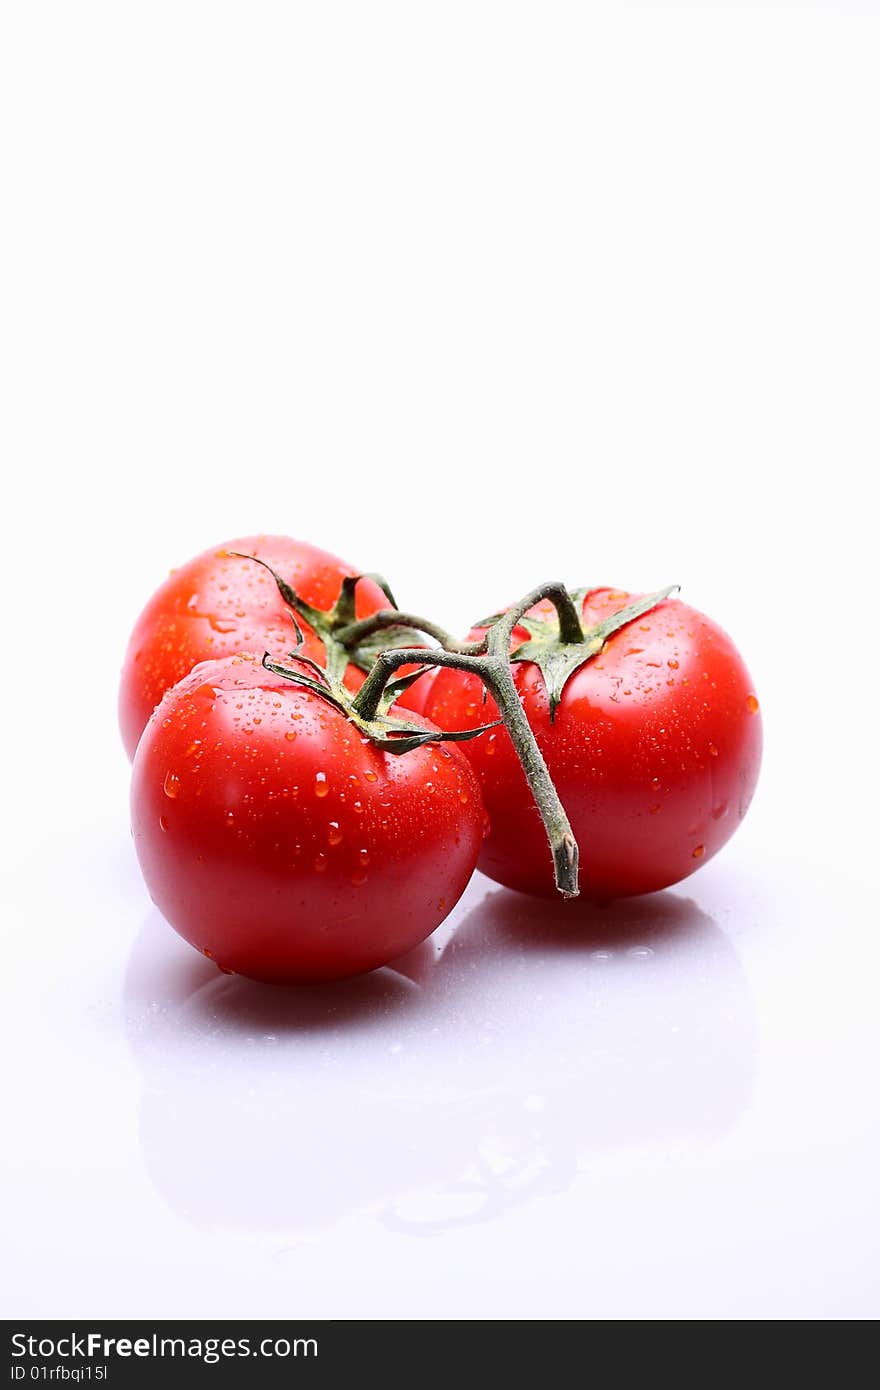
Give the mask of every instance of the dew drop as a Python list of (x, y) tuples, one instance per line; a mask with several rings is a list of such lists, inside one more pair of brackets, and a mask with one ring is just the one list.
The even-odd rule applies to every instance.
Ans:
[(325, 871), (327, 866), (327, 856), (321, 852), (316, 855), (314, 862), (314, 867), (315, 871), (320, 873)]
[(224, 823), (227, 829), (234, 829), (234, 813), (231, 811), (227, 811), (224, 819)]
[(679, 664), (678, 660), (674, 659), (669, 659), (667, 662), (667, 666), (671, 669), (679, 669)]
[(211, 616), (209, 619), (209, 624), (214, 631), (221, 634), (228, 634), (237, 631), (237, 624), (234, 620), (222, 619)]
[(285, 733), (285, 739), (289, 742), (294, 742), (297, 737), (297, 732), (292, 730)]
[(325, 772), (317, 772), (315, 779), (315, 795), (320, 798), (326, 797), (329, 791), (329, 787)]
[(708, 746), (708, 751), (711, 757), (718, 757), (719, 751), (716, 745), (711, 742)]
[(176, 773), (169, 771), (166, 775), (163, 786), (166, 796), (172, 799), (176, 798), (179, 794), (180, 788), (180, 779)]
[(754, 714), (759, 710), (759, 703), (756, 697), (751, 693), (746, 700), (746, 707), (749, 713)]
[(467, 804), (469, 800), (468, 793), (462, 788), (459, 793), (459, 801), (463, 804)]
[(701, 858), (704, 854), (705, 850), (705, 846), (701, 844), (695, 847), (692, 853), (693, 858), (697, 859)]
[(164, 815), (160, 815), (159, 822), (160, 828), (163, 832), (167, 832), (168, 828), (168, 823), (167, 819)]
[(343, 838), (343, 834), (338, 822), (332, 821), (328, 825), (327, 837), (329, 845), (336, 846), (340, 844)]
[(378, 775), (374, 770), (369, 769), (364, 772), (364, 778), (367, 782), (374, 783), (378, 780)]
[(492, 734), (488, 739), (485, 750), (486, 756), (494, 756), (496, 749), (496, 735)]

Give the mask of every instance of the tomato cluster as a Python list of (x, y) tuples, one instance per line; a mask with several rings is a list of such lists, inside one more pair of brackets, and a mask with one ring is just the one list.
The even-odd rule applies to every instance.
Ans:
[(609, 587), (553, 596), (498, 616), (457, 644), (434, 625), (398, 612), (385, 585), (319, 550), (283, 537), (249, 537), (209, 550), (173, 572), (140, 615), (128, 646), (120, 692), (120, 725), (133, 765), (132, 820), (136, 850), (152, 897), (168, 922), (221, 969), (280, 984), (329, 980), (379, 967), (424, 940), (451, 911), (477, 867), (507, 887), (538, 895), (579, 892), (599, 901), (661, 889), (686, 877), (720, 849), (744, 815), (757, 782), (762, 724), (748, 673), (730, 638), (708, 618), (665, 593), (643, 600)]

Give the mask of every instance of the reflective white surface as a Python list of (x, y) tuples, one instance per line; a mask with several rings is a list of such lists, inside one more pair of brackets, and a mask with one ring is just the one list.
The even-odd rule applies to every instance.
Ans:
[[(5, 1009), (13, 1050), (9, 1171), (14, 1276), (5, 1298), (9, 1313), (133, 1315), (508, 1316), (860, 1316), (875, 1312), (877, 1128), (875, 1122), (877, 933), (862, 911), (858, 887), (789, 861), (784, 892), (732, 854), (679, 890), (603, 910), (542, 904), (475, 879), (458, 910), (432, 941), (384, 972), (333, 987), (279, 991), (218, 974), (147, 909), (128, 844), (90, 831), (56, 844), (58, 875), (6, 946), (6, 967), (45, 959), (41, 989), (10, 991)], [(85, 905), (100, 900), (115, 909), (91, 916)]]
[[(220, 6), (183, 0), (140, 7), (84, 3), (5, 6), (0, 24), (0, 109), (13, 136), (2, 152), (0, 456), (4, 465), (0, 1019), (6, 1076), (2, 1296), (6, 1316), (305, 1316), (864, 1317), (878, 1314), (878, 1055), (876, 506), (866, 490), (880, 456), (880, 208), (874, 175), (880, 114), (880, 18), (872, 3), (671, 8), (603, 5), (380, 4)], [(114, 725), (117, 672), (133, 617), (170, 567), (212, 543), (265, 528), (300, 536), (388, 576), (403, 603), (457, 631), (546, 578), (650, 590), (672, 582), (731, 633), (747, 659), (764, 712), (765, 762), (754, 805), (728, 849), (675, 891), (602, 912), (517, 898), (478, 877), (437, 937), (397, 967), (337, 988), (281, 993), (220, 976), (159, 920), (140, 879), (127, 830), (127, 768)]]

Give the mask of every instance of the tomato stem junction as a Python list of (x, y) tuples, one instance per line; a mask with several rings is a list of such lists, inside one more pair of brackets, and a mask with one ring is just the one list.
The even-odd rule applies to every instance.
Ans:
[(570, 608), (569, 621), (573, 617), (582, 643), (583, 637), (576, 611), (568, 593), (561, 584), (551, 583), (536, 588), (519, 603), (496, 619), (482, 640), (468, 646), (478, 651), (405, 649), (390, 650), (381, 654), (351, 704), (359, 716), (368, 721), (375, 717), (387, 685), (398, 668), (416, 661), (435, 666), (462, 670), (478, 676), (494, 699), (521, 763), (546, 830), (553, 859), (556, 885), (566, 898), (578, 896), (578, 848), (567, 816), (519, 699), (510, 664), (510, 643), (513, 630), (524, 613), (544, 599), (551, 599), (560, 614), (561, 627), (563, 609)]

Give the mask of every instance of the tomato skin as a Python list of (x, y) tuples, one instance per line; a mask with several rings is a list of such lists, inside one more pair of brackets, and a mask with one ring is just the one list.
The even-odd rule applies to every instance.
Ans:
[(478, 785), (467, 759), (455, 748), (432, 744), (401, 754), (387, 754), (368, 742), (342, 714), (311, 691), (265, 671), (254, 656), (203, 663), (167, 693), (148, 723), (134, 759), (131, 800), (133, 837), (144, 877), (157, 908), (184, 938), (224, 969), (274, 983), (303, 983), (341, 978), (378, 967), (420, 943), (448, 915), (473, 873), (487, 823)]
[[(515, 663), (514, 677), (524, 708), (580, 846), (580, 893), (599, 901), (656, 891), (682, 880), (717, 853), (743, 818), (757, 782), (762, 746), (761, 719), (749, 674), (731, 639), (707, 617), (677, 600), (668, 600), (611, 636), (601, 654), (570, 677), (551, 725), (544, 679), (534, 663)], [(478, 867), (501, 884), (529, 893), (553, 897), (555, 890), (551, 857), (544, 830), (507, 733), (501, 728), (463, 745), (481, 784), (491, 828)], [(424, 713), (438, 727), (454, 730), (497, 715), (493, 700), (483, 704), (479, 679), (453, 670), (441, 670), (434, 683)], [(621, 608), (635, 596), (608, 588), (590, 591), (584, 602), (584, 622), (593, 623)], [(524, 629), (516, 629), (514, 645), (529, 637)], [(547, 617), (549, 605), (540, 605), (533, 614)]]
[[(432, 686), (437, 674), (437, 667), (427, 670), (402, 693), (394, 703), (418, 714), (424, 715), (429, 699)], [(403, 666), (395, 675), (402, 676), (417, 668), (411, 666)]]
[[(290, 584), (307, 603), (328, 611), (339, 596), (343, 578), (357, 574), (358, 570), (315, 546), (283, 536), (261, 535), (240, 538), (212, 547), (171, 572), (143, 609), (131, 634), (123, 666), (119, 696), (119, 720), (123, 741), (130, 760), (149, 717), (164, 693), (202, 661), (250, 651), (260, 656), (267, 650), (282, 661), (297, 641), (290, 614), (269, 571), (231, 554), (237, 551), (263, 559)], [(356, 588), (356, 616), (365, 617), (389, 604), (385, 595), (374, 581), (365, 578)], [(306, 622), (299, 620), (305, 639), (303, 654), (322, 663), (325, 649)], [(364, 679), (363, 673), (350, 664), (345, 684), (356, 690)]]

